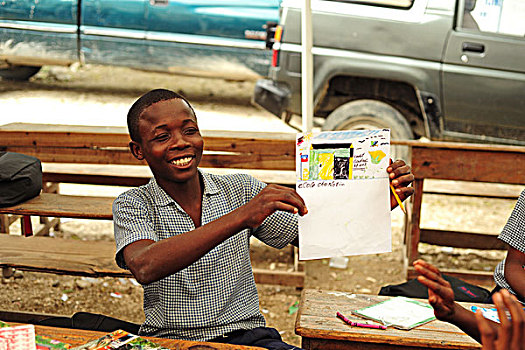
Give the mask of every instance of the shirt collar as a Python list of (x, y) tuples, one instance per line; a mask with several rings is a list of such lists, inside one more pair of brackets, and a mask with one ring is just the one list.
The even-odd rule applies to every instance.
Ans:
[[(154, 177), (152, 177), (148, 185), (152, 191), (156, 199), (156, 204), (159, 206), (167, 206), (173, 203), (179, 204), (172, 198), (159, 186)], [(211, 174), (210, 174), (199, 169), (198, 170), (203, 180), (204, 188), (204, 196), (209, 196), (220, 192), (219, 188), (213, 179)]]

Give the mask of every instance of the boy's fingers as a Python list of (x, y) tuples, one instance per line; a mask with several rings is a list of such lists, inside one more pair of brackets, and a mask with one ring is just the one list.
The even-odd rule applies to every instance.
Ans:
[(508, 318), (506, 313), (507, 309), (503, 301), (504, 297), (506, 290), (502, 290), (502, 291), (494, 294), (492, 299), (497, 309), (498, 316), (500, 321), (500, 327), (497, 338), (499, 344), (509, 344), (512, 337), (512, 323)]
[(301, 214), (302, 215), (306, 214), (308, 210), (307, 211), (306, 205), (303, 199), (297, 192), (293, 191), (288, 193), (285, 198), (285, 203), (289, 204), (297, 208), (297, 212)]
[(417, 278), (420, 283), (424, 285), (432, 291), (437, 295), (444, 299), (450, 297), (451, 297), (449, 289), (451, 290), (447, 285), (428, 278), (425, 276), (418, 276), (418, 278)]
[(525, 349), (525, 313), (514, 295), (512, 295), (506, 291), (506, 293), (502, 295), (503, 297), (503, 302), (508, 310), (510, 311), (511, 319), (512, 336), (510, 346), (511, 349)]
[(400, 199), (402, 201), (414, 194), (415, 190), (413, 187), (399, 187), (395, 189), (396, 193)]
[(402, 160), (397, 160), (393, 162), (391, 158), (389, 161), (390, 163), (388, 167), (387, 168), (387, 172), (391, 173), (392, 172), (401, 167), (406, 166), (406, 163)]
[(441, 275), (441, 273), (439, 269), (435, 266), (421, 259), (417, 259), (414, 263), (414, 267), (416, 264), (425, 268), (438, 275)]
[(301, 214), (301, 213), (297, 207), (284, 202), (277, 202), (275, 205), (275, 210), (273, 211), (282, 211), (289, 212), (294, 214), (297, 213)]
[(440, 279), (444, 282), (446, 281), (441, 277), (441, 273), (439, 269), (433, 265), (426, 262), (422, 260), (416, 260), (413, 265), (414, 265), (415, 270), (419, 273), (424, 275), (433, 280), (437, 280)]
[(416, 270), (420, 275), (417, 280), (431, 290), (437, 295), (442, 298), (445, 302), (449, 302), (454, 299), (453, 291), (451, 287), (449, 282), (443, 279), (439, 271), (436, 267), (421, 260), (414, 262), (414, 266)]
[[(293, 189), (284, 186), (274, 185), (268, 185), (265, 189), (272, 201), (285, 203), (290, 206), (292, 206), (297, 209), (295, 211), (286, 209), (285, 211), (294, 213), (298, 212), (299, 214), (304, 215), (308, 212), (306, 205), (302, 197)], [(279, 210), (284, 210), (282, 209), (276, 209)]]
[(482, 314), (481, 310), (477, 310), (475, 314), (476, 319), (481, 338), (481, 341), (483, 346), (483, 350), (495, 350), (495, 343), (496, 335), (489, 323)]
[(410, 166), (406, 165), (404, 165), (397, 168), (390, 168), (390, 172), (388, 168), (387, 170), (389, 174), (390, 179), (398, 178), (404, 175), (406, 175), (411, 174), (411, 170)]
[[(404, 174), (394, 178), (393, 177), (391, 182), (394, 187), (398, 188), (404, 185), (407, 185), (413, 182), (414, 180), (415, 179), (413, 174), (409, 173), (408, 174)], [(393, 174), (392, 172), (391, 175)]]

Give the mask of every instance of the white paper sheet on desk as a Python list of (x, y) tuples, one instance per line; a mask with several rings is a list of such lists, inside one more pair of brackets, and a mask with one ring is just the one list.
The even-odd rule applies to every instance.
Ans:
[[(345, 131), (301, 134), (297, 134), (297, 191), (304, 199), (309, 211), (307, 215), (299, 218), (299, 258), (303, 260), (387, 252), (391, 252), (391, 228), (389, 182), (386, 168), (389, 164), (390, 138), (389, 129), (377, 130)], [(350, 148), (350, 170), (333, 163), (341, 161), (342, 148)], [(334, 160), (334, 154), (339, 156), (339, 160)]]

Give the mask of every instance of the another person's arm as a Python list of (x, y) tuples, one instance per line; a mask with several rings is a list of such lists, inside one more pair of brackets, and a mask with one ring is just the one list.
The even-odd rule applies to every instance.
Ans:
[[(481, 340), (479, 331), (476, 322), (476, 318), (474, 313), (466, 309), (454, 301), (454, 293), (449, 282), (442, 278), (441, 274), (438, 268), (429, 263), (422, 260), (416, 260), (413, 264), (416, 271), (420, 274), (417, 278), (419, 282), (428, 287), (429, 301), (430, 305), (434, 308), (434, 312), (437, 319), (454, 324), (478, 342)], [(495, 322), (489, 321), (489, 325), (496, 331), (498, 326)]]
[[(493, 295), (493, 300), (498, 312), (498, 316), (502, 325), (496, 329), (491, 325), (490, 321), (483, 316), (481, 310), (477, 311), (475, 316), (481, 337), (481, 341), (483, 345), (483, 350), (525, 350), (525, 313), (522, 307), (514, 296), (510, 294), (506, 289)], [(510, 321), (507, 316), (507, 310), (510, 314), (511, 318)]]
[(516, 292), (521, 298), (525, 298), (525, 253), (522, 252), (510, 246), (505, 260), (504, 275), (505, 279), (515, 293)]

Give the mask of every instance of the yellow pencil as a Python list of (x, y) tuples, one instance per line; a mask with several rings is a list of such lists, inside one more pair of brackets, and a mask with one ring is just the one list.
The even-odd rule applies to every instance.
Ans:
[(390, 188), (399, 206), (402, 210), (405, 215), (406, 215), (406, 211), (399, 197), (395, 191), (395, 190), (391, 183), (390, 184)]

